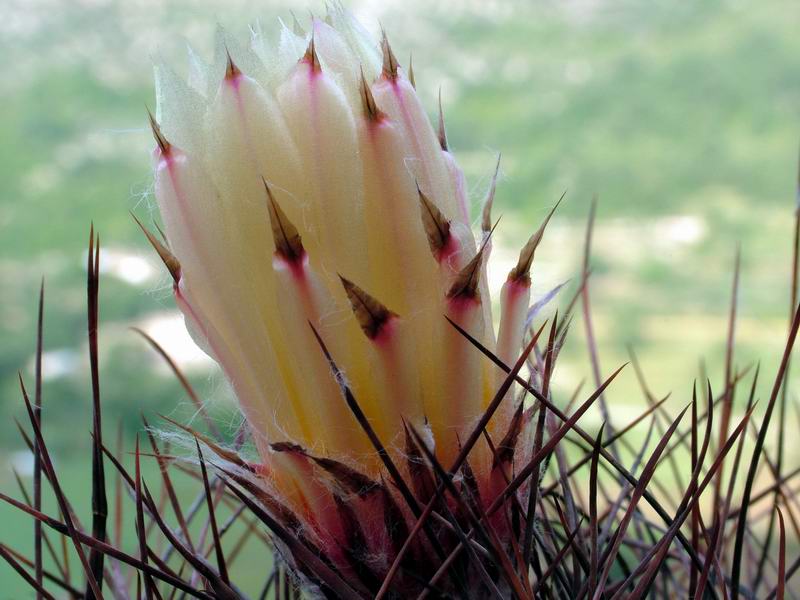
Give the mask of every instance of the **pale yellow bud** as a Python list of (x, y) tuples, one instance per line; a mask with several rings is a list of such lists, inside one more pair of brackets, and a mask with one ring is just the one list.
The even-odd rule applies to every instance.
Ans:
[[(438, 137), (416, 92), (384, 36), (380, 46), (338, 5), (324, 21), (313, 19), (308, 30), (283, 28), (276, 50), (254, 34), (253, 48), (232, 51), (207, 70), (196, 60), (191, 83), (182, 82), (167, 65), (156, 68), (160, 131), (155, 152), (155, 189), (172, 255), (163, 254), (172, 266), (177, 302), (196, 341), (217, 361), (234, 388), (262, 458), (264, 482), (296, 514), (336, 565), (347, 561), (338, 546), (351, 532), (350, 512), (362, 508), (370, 517), (371, 537), (366, 542), (373, 551), (393, 543), (383, 521), (404, 517), (395, 505), (398, 487), (375, 485), (382, 495), (363, 495), (358, 506), (341, 496), (341, 483), (362, 477), (378, 482), (385, 465), (341, 390), (350, 390), (372, 432), (412, 480), (423, 472), (405, 467), (408, 427), (429, 437), (431, 450), (446, 467), (454, 460), (503, 380), (478, 349), (446, 320), (446, 316), (509, 365), (519, 354), (529, 296), (528, 282), (519, 277), (504, 288), (499, 348), (495, 345), (485, 267), (490, 249), (488, 236), (477, 243), (469, 223), (465, 179), (445, 141), (443, 120)], [(469, 458), (479, 485), (488, 489), (492, 459), (489, 447), (482, 438)], [(506, 434), (514, 407), (504, 405), (488, 428), (500, 438)], [(319, 345), (322, 340), (337, 371)]]

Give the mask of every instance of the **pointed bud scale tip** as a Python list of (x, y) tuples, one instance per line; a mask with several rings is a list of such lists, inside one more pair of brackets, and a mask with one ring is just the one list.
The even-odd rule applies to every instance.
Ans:
[(443, 115), (441, 87), (440, 86), (438, 96), (438, 138), (441, 149), (446, 152), (449, 150), (444, 119)]
[(296, 228), (290, 221), (277, 202), (266, 180), (262, 178), (267, 197), (267, 206), (270, 223), (276, 250), (276, 253), (288, 262), (295, 263), (303, 258), (305, 252), (300, 235)]
[(143, 232), (150, 243), (156, 251), (170, 273), (176, 286), (179, 283), (181, 267), (178, 260), (165, 245), (160, 242), (141, 222), (132, 212), (131, 215)]
[(432, 253), (438, 258), (446, 247), (450, 239), (450, 223), (435, 204), (424, 194), (417, 182), (417, 190), (421, 205), (420, 207), (423, 224), (429, 243)]
[(367, 337), (373, 340), (379, 336), (386, 323), (398, 316), (380, 302), (350, 281), (339, 275), (341, 282), (352, 307), (356, 319)]
[(566, 193), (565, 191), (551, 210), (539, 228), (531, 237), (522, 249), (520, 253), (517, 265), (509, 272), (508, 280), (527, 285), (530, 285), (530, 272), (535, 252), (543, 236), (545, 230), (550, 220)]
[(304, 55), (301, 59), (301, 62), (305, 62), (309, 64), (313, 73), (321, 72), (321, 66), (318, 55), (316, 51), (314, 35), (312, 34), (311, 39)]
[(171, 148), (171, 145), (162, 133), (159, 125), (150, 110), (147, 109), (148, 118), (152, 132), (162, 155), (168, 155)]
[(457, 275), (454, 282), (445, 296), (450, 299), (472, 299), (480, 302), (478, 287), (480, 280), (481, 267), (485, 253), (492, 235), (498, 225), (500, 220), (498, 220), (487, 234), (477, 253)]
[(457, 275), (452, 285), (445, 296), (450, 299), (480, 299), (478, 290), (480, 278), (481, 266), (486, 245), (484, 244), (477, 253)]
[(370, 87), (366, 80), (362, 66), (360, 74), (360, 94), (364, 113), (367, 119), (372, 122), (380, 121), (384, 115), (378, 108)]
[(383, 60), (382, 73), (385, 78), (394, 81), (397, 77), (399, 64), (391, 48), (385, 30), (382, 29), (381, 49), (382, 49)]
[(241, 75), (241, 71), (236, 65), (233, 61), (229, 51), (226, 49), (227, 62), (226, 65), (225, 78), (227, 81), (231, 81), (237, 78)]
[(487, 234), (492, 230), (491, 216), (491, 212), (495, 195), (497, 182), (499, 171), (501, 156), (498, 152), (496, 167), (483, 205), (481, 227), (483, 233)]
[(414, 89), (416, 90), (416, 85), (414, 72), (413, 67), (412, 59), (412, 55), (410, 53), (409, 57), (408, 70), (408, 77), (409, 81)]

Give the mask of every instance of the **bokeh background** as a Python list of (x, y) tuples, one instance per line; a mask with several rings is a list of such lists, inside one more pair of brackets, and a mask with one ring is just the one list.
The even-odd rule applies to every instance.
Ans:
[[(691, 3), (590, 0), (545, 1), (477, 0), (352, 0), (346, 4), (374, 31), (382, 22), (402, 63), (412, 52), (417, 87), (433, 116), (440, 86), (450, 142), (468, 178), (475, 217), (499, 152), (503, 152), (495, 215), (503, 214), (490, 267), (495, 285), (503, 279), (518, 250), (563, 191), (568, 191), (537, 256), (532, 280), (536, 298), (564, 281), (563, 302), (577, 281), (585, 222), (592, 196), (599, 198), (592, 281), (596, 333), (605, 372), (628, 359), (627, 345), (635, 347), (655, 394), (673, 393), (671, 408), (685, 405), (702, 359), (714, 384), (720, 385), (732, 267), (737, 244), (742, 249), (742, 282), (736, 363), (741, 366), (762, 358), (765, 374), (774, 375), (788, 321), (793, 217), (800, 118), (800, 12), (794, 1), (712, 0)], [(110, 434), (118, 421), (128, 441), (141, 428), (140, 412), (188, 417), (192, 410), (176, 381), (131, 327), (140, 327), (161, 341), (180, 363), (220, 419), (234, 427), (237, 419), (226, 384), (209, 361), (191, 345), (173, 308), (167, 279), (128, 212), (150, 219), (153, 205), (145, 106), (153, 107), (152, 57), (161, 53), (183, 68), (187, 44), (209, 57), (217, 26), (246, 37), (248, 25), (259, 20), (265, 32), (277, 35), (277, 19), (325, 12), (322, 2), (106, 0), (0, 0), (0, 319), (0, 490), (13, 489), (12, 468), (29, 484), (31, 464), (13, 420), (24, 416), (16, 376), (18, 370), (31, 381), (37, 292), (42, 276), (46, 282), (44, 387), (45, 427), (66, 485), (77, 506), (88, 507), (90, 400), (85, 333), (85, 250), (91, 221), (102, 237), (101, 338), (102, 393)], [(589, 373), (579, 317), (555, 375), (562, 400)], [(640, 412), (643, 398), (631, 371), (623, 375), (608, 394), (613, 412), (623, 418)], [(27, 518), (0, 506), (0, 542), (29, 550), (32, 526)], [(0, 599), (30, 596), (15, 577), (0, 564)], [(268, 557), (246, 556), (239, 568), (263, 574)], [(792, 445), (788, 460), (798, 460)]]

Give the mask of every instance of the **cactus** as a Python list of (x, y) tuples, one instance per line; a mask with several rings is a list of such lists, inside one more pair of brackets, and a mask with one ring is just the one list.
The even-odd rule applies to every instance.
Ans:
[[(497, 330), (486, 278), (494, 228), (491, 212), (498, 172), (490, 183), (476, 237), (471, 226), (464, 178), (449, 147), (440, 102), (438, 128), (432, 127), (416, 91), (412, 68), (402, 69), (385, 35), (376, 43), (341, 5), (333, 5), (325, 19), (312, 18), (309, 31), (284, 26), (276, 50), (256, 40), (246, 49), (230, 47), (217, 65), (196, 67), (187, 83), (164, 64), (156, 65), (157, 113), (151, 117), (156, 197), (165, 228), (160, 237), (138, 222), (172, 278), (174, 298), (194, 339), (219, 365), (236, 394), (245, 422), (235, 445), (227, 446), (183, 375), (154, 340), (146, 338), (169, 363), (206, 420), (207, 431), (172, 422), (194, 445), (192, 456), (172, 456), (148, 427), (150, 449), (162, 472), (160, 501), (154, 497), (140, 474), (143, 452), (137, 439), (133, 473), (103, 442), (96, 344), (99, 240), (91, 234), (89, 258), (89, 330), (94, 395), (92, 524), (89, 530), (78, 521), (59, 484), (41, 429), (40, 374), (33, 403), (20, 377), (32, 434), (22, 430), (36, 458), (35, 501), (0, 497), (36, 519), (38, 543), (33, 561), (0, 544), (0, 554), (45, 599), (59, 586), (73, 597), (170, 598), (177, 592), (197, 598), (247, 598), (229, 572), (235, 555), (226, 536), (233, 522), (245, 519), (277, 559), (260, 596), (351, 598), (601, 598), (782, 596), (797, 562), (787, 570), (784, 511), (795, 526), (793, 493), (764, 448), (773, 410), (787, 401), (781, 394), (800, 320), (794, 311), (786, 347), (760, 427), (752, 423), (756, 370), (746, 413), (737, 422), (731, 414), (734, 390), (750, 375), (730, 369), (720, 395), (707, 386), (705, 410), (697, 396), (674, 417), (647, 391), (648, 409), (619, 428), (608, 417), (598, 433), (584, 430), (580, 418), (597, 402), (606, 417), (605, 391), (625, 365), (602, 377), (592, 335), (587, 335), (595, 385), (564, 407), (551, 393), (553, 371), (578, 300), (589, 327), (589, 248), (594, 211), (587, 232), (587, 260), (576, 294), (563, 313), (533, 327), (541, 303), (530, 306), (535, 254), (558, 202), (522, 249), (500, 292)], [(118, 489), (127, 488), (135, 509), (136, 553), (110, 541), (105, 477), (110, 468), (119, 481), (115, 508), (124, 502)], [(77, 588), (44, 530), (53, 530), (74, 545), (85, 578)], [(637, 451), (631, 468), (620, 453), (629, 431), (646, 420), (659, 439)], [(764, 540), (747, 536), (752, 504), (766, 497), (775, 501)], [(196, 478), (201, 491), (191, 508), (175, 495), (169, 469), (180, 469)], [(60, 518), (41, 513), (41, 475), (59, 501)], [(755, 475), (763, 463), (770, 467), (774, 485), (755, 491)], [(208, 535), (197, 537), (189, 523), (204, 505)], [(744, 550), (760, 558), (745, 578), (741, 570)], [(43, 569), (42, 540), (59, 573)], [(754, 450), (742, 443), (748, 427), (757, 432)], [(692, 457), (687, 473), (674, 456), (684, 450)], [(178, 524), (170, 526), (161, 508), (169, 502)], [(160, 535), (168, 550), (159, 554), (148, 539)], [(239, 451), (244, 438), (252, 439), (256, 456)], [(710, 444), (718, 408), (723, 413), (715, 444)], [(577, 458), (565, 451), (569, 442), (580, 449)], [(699, 500), (714, 496), (710, 512)], [(675, 479), (664, 484), (666, 463)]]

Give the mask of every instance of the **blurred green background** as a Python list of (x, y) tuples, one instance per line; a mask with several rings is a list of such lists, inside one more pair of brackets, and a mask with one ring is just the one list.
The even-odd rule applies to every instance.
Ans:
[[(412, 51), (417, 87), (432, 113), (440, 85), (450, 142), (468, 177), (475, 216), (498, 151), (503, 153), (495, 215), (503, 214), (492, 259), (492, 281), (502, 281), (522, 244), (564, 190), (568, 192), (536, 257), (534, 297), (579, 273), (583, 230), (591, 196), (599, 195), (592, 284), (595, 324), (605, 372), (627, 359), (626, 344), (635, 346), (656, 395), (673, 391), (672, 408), (685, 404), (702, 356), (713, 382), (719, 385), (733, 257), (738, 243), (743, 253), (737, 364), (763, 359), (766, 384), (775, 371), (787, 324), (800, 105), (800, 12), (794, 1), (714, 0), (693, 3), (580, 0), (562, 2), (354, 0), (348, 4), (372, 31), (382, 22), (402, 63)], [(182, 64), (186, 42), (209, 56), (217, 22), (246, 37), (248, 24), (260, 20), (265, 32), (277, 34), (277, 18), (325, 11), (321, 3), (118, 0), (0, 0), (0, 54), (3, 58), (0, 108), (0, 490), (13, 489), (12, 467), (29, 483), (31, 466), (13, 420), (24, 416), (16, 379), (18, 370), (32, 382), (36, 295), (41, 277), (46, 278), (44, 424), (57, 462), (77, 507), (88, 507), (90, 401), (85, 334), (85, 253), (90, 221), (99, 230), (104, 248), (101, 311), (102, 392), (109, 436), (120, 420), (129, 446), (140, 426), (139, 411), (191, 418), (193, 410), (174, 379), (130, 326), (143, 327), (174, 353), (219, 417), (233, 431), (238, 421), (225, 384), (206, 359), (192, 349), (173, 310), (168, 282), (128, 212), (148, 217), (153, 204), (145, 107), (154, 105), (150, 57), (159, 52)], [(577, 318), (556, 375), (561, 399), (590, 373), (583, 343), (583, 322)], [(29, 552), (32, 526), (27, 518), (0, 506), (0, 541)], [(608, 396), (614, 412), (624, 418), (641, 410), (642, 398), (631, 371), (622, 376)], [(30, 597), (16, 577), (0, 564), (0, 600)], [(241, 559), (240, 570), (262, 578), (268, 560), (258, 554)]]

